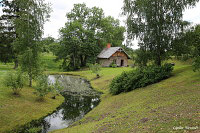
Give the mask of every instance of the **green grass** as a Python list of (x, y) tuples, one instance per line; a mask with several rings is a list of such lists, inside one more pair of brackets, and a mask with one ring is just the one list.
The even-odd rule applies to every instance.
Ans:
[(64, 100), (62, 96), (58, 96), (56, 100), (51, 99), (52, 95), (50, 94), (47, 96), (43, 102), (37, 100), (38, 98), (37, 96), (33, 94), (34, 90), (33, 88), (27, 87), (27, 86), (22, 89), (21, 94), (20, 96), (15, 96), (12, 94), (12, 90), (7, 88), (3, 85), (3, 81), (4, 77), (6, 74), (6, 72), (11, 71), (13, 67), (13, 63), (8, 64), (4, 64), (0, 63), (0, 131), (1, 133), (9, 131), (14, 129), (19, 126), (21, 126), (33, 120), (36, 120), (44, 116), (45, 116), (55, 110), (63, 101)]
[(62, 65), (62, 61), (55, 61), (56, 57), (51, 53), (43, 53), (41, 57), (42, 57), (42, 59), (45, 64), (44, 63), (46, 71), (50, 72), (54, 71), (53, 72), (57, 71), (57, 72), (62, 70), (60, 68), (59, 70), (61, 63)]
[[(165, 133), (174, 132), (199, 132), (200, 122), (200, 113), (199, 115), (200, 108), (199, 104), (200, 98), (200, 73), (194, 73), (190, 64), (178, 61), (171, 60), (170, 62), (175, 62), (176, 64), (175, 69), (171, 78), (167, 79), (155, 84), (142, 88), (137, 89), (128, 93), (124, 93), (116, 96), (111, 96), (109, 93), (109, 88), (108, 86), (112, 78), (124, 71), (130, 70), (130, 68), (106, 68), (101, 71), (101, 78), (94, 80), (95, 75), (88, 71), (70, 72), (70, 74), (80, 75), (90, 80), (92, 85), (95, 89), (104, 93), (101, 98), (100, 104), (85, 116), (85, 117), (68, 128), (55, 131), (55, 133), (76, 132), (114, 132), (118, 133), (125, 132), (135, 132), (139, 133), (150, 132), (161, 132)], [(198, 127), (198, 131), (192, 130), (174, 130), (173, 127), (181, 127), (179, 126), (186, 127), (184, 126), (193, 127)]]
[[(169, 60), (176, 63), (175, 69), (171, 78), (164, 80), (159, 83), (142, 88), (137, 89), (128, 93), (123, 93), (116, 96), (109, 95), (109, 85), (112, 79), (123, 72), (131, 70), (131, 68), (102, 68), (100, 74), (101, 78), (95, 80), (95, 75), (88, 70), (84, 71), (69, 72), (65, 73), (59, 71), (59, 66), (62, 62), (54, 62), (55, 57), (51, 54), (44, 54), (42, 57), (47, 65), (47, 73), (52, 74), (68, 74), (79, 75), (86, 78), (91, 81), (92, 86), (97, 90), (103, 93), (100, 104), (85, 116), (85, 117), (68, 128), (55, 131), (53, 132), (63, 133), (67, 132), (71, 133), (78, 132), (84, 133), (93, 132), (135, 132), (139, 133), (150, 132), (161, 132), (165, 133), (172, 132), (188, 132), (183, 130), (173, 130), (173, 127), (177, 127), (179, 126), (200, 127), (200, 113), (199, 115), (200, 108), (199, 104), (200, 98), (199, 99), (200, 91), (200, 73), (194, 73), (190, 64), (192, 63)], [(25, 124), (33, 119), (37, 119), (45, 115), (55, 109), (64, 98), (60, 97), (56, 100), (50, 99), (50, 94), (44, 103), (36, 101), (36, 96), (32, 94), (33, 90), (32, 88), (26, 87), (23, 89), (21, 97), (15, 97), (11, 94), (11, 90), (6, 88), (0, 83), (0, 132), (3, 132), (7, 130), (14, 129), (16, 126)], [(9, 71), (13, 68), (13, 64), (3, 65), (5, 64), (0, 64), (0, 82), (1, 82), (7, 71)], [(200, 128), (199, 131), (187, 130), (193, 132), (199, 132)]]

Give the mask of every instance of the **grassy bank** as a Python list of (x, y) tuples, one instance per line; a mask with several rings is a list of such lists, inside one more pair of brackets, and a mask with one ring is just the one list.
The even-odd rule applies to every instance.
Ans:
[(12, 94), (12, 90), (5, 87), (4, 86), (2, 82), (3, 82), (4, 77), (8, 71), (12, 70), (13, 66), (13, 64), (0, 64), (0, 131), (1, 133), (14, 129), (18, 126), (21, 126), (31, 121), (32, 120), (38, 119), (44, 116), (53, 111), (62, 103), (63, 99), (64, 98), (60, 96), (55, 100), (51, 99), (51, 94), (46, 97), (44, 102), (41, 102), (37, 101), (37, 96), (33, 94), (34, 90), (33, 88), (25, 87), (23, 88), (21, 92), (21, 96), (15, 96)]
[[(199, 103), (200, 99), (199, 94), (200, 96), (200, 73), (194, 73), (191, 66), (187, 63), (178, 62), (176, 61), (175, 69), (171, 78), (167, 79), (155, 84), (126, 93), (121, 94), (116, 96), (111, 96), (109, 93), (109, 88), (108, 86), (112, 78), (124, 71), (130, 70), (130, 68), (106, 68), (101, 71), (101, 78), (94, 80), (95, 75), (88, 71), (71, 72), (70, 74), (80, 75), (85, 77), (90, 80), (93, 87), (99, 91), (104, 93), (101, 98), (101, 103), (84, 117), (83, 119), (75, 123), (69, 128), (54, 131), (55, 133), (76, 132), (142, 132), (167, 132), (199, 132), (200, 122), (200, 108)], [(188, 127), (198, 128), (198, 130), (186, 129)], [(182, 127), (185, 129), (176, 130), (176, 127)]]

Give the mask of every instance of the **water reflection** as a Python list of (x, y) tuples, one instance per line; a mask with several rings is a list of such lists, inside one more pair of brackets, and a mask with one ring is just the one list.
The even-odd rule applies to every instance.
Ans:
[(64, 88), (64, 90), (62, 93), (65, 99), (63, 104), (57, 109), (57, 111), (50, 115), (45, 118), (42, 124), (42, 132), (45, 133), (53, 130), (65, 128), (67, 127), (76, 121), (81, 119), (86, 114), (99, 104), (99, 97), (96, 92), (92, 89), (89, 83), (85, 80), (78, 77), (70, 76), (59, 75), (53, 76), (55, 75), (50, 75), (49, 78), (49, 82), (51, 83), (55, 83), (56, 78), (60, 80), (59, 81)]
[[(63, 95), (65, 99), (62, 105), (58, 107), (56, 111), (53, 113), (44, 118), (42, 118), (38, 120), (34, 120), (21, 127), (20, 128), (13, 131), (13, 132), (24, 133), (28, 133), (32, 132), (37, 133), (35, 132), (42, 133), (40, 132), (45, 133), (58, 129), (66, 128), (72, 124), (76, 121), (80, 120), (81, 118), (95, 107), (97, 106), (100, 101), (99, 98), (99, 93), (98, 93), (92, 89), (89, 83), (85, 80), (78, 77), (70, 76), (62, 76), (56, 75), (58, 76), (51, 76), (53, 75), (49, 76), (49, 82), (54, 84), (56, 79), (59, 79), (59, 81), (64, 88), (63, 92), (62, 90), (62, 95)], [(36, 132), (35, 128), (38, 129)]]
[[(45, 120), (45, 125), (43, 125), (43, 131), (44, 133), (50, 131), (58, 129), (66, 128), (67, 127), (76, 121), (81, 119), (86, 114), (96, 106), (97, 106), (99, 102), (99, 98), (96, 96), (77, 96), (73, 95), (63, 94), (63, 95), (65, 98), (65, 102), (60, 106), (56, 112), (51, 115), (47, 116), (44, 120)], [(47, 123), (49, 124), (46, 124)]]
[(55, 80), (58, 79), (62, 87), (63, 86), (64, 88), (64, 92), (70, 92), (71, 94), (75, 93), (76, 94), (78, 93), (82, 95), (97, 95), (98, 93), (92, 89), (88, 81), (77, 76), (60, 75), (50, 75), (49, 78), (49, 82), (51, 83), (55, 83)]

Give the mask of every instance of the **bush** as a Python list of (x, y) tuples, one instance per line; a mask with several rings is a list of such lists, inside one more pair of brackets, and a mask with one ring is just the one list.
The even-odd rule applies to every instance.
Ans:
[(199, 56), (195, 58), (193, 64), (193, 69), (196, 73), (196, 71), (200, 71), (200, 56)]
[(169, 77), (170, 77), (171, 73), (173, 69), (173, 66), (170, 64), (166, 64), (162, 66), (153, 66), (155, 65), (145, 67), (135, 70), (130, 71), (128, 72), (124, 72), (120, 75), (114, 78), (111, 83), (110, 86), (110, 93), (114, 95), (116, 95), (123, 92), (127, 92), (133, 90), (137, 88), (144, 87), (151, 84), (158, 82)]
[(96, 74), (96, 78), (99, 78), (100, 77), (99, 73), (101, 69), (101, 65), (97, 63), (93, 64), (90, 64), (89, 67), (93, 74), (94, 72)]
[(63, 89), (63, 87), (60, 83), (58, 77), (56, 77), (56, 79), (54, 83), (52, 83), (50, 87), (51, 87), (51, 91), (53, 92), (54, 96), (51, 98), (56, 99), (56, 95), (59, 95)]
[(25, 84), (25, 78), (24, 74), (20, 71), (14, 71), (7, 73), (7, 74), (4, 80), (4, 85), (7, 87), (12, 89), (14, 94), (17, 95), (19, 95), (20, 91), (21, 91)]
[(110, 67), (115, 68), (117, 67), (117, 64), (113, 62), (110, 64)]
[(51, 89), (51, 85), (50, 87), (48, 80), (48, 76), (46, 75), (42, 75), (38, 76), (38, 77), (36, 81), (36, 86), (35, 90), (36, 90), (35, 94), (38, 95), (42, 100), (49, 92), (53, 91)]

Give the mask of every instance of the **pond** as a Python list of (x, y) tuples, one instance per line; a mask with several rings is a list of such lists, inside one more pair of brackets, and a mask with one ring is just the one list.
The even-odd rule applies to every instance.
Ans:
[(49, 81), (50, 83), (54, 83), (57, 78), (63, 87), (64, 88), (61, 94), (65, 98), (64, 102), (60, 105), (55, 112), (41, 119), (36, 121), (32, 121), (32, 122), (28, 124), (29, 129), (27, 130), (26, 124), (23, 128), (24, 129), (19, 131), (21, 132), (25, 132), (32, 129), (33, 128), (38, 127), (42, 127), (41, 128), (38, 132), (46, 133), (54, 130), (66, 128), (71, 125), (76, 121), (80, 120), (82, 118), (90, 111), (99, 104), (100, 101), (99, 96), (100, 94), (93, 89), (90, 85), (88, 81), (79, 77), (75, 76), (59, 75), (50, 75), (49, 77)]
[(97, 96), (80, 96), (65, 94), (64, 92), (63, 96), (65, 97), (65, 101), (64, 102), (57, 110), (57, 111), (50, 115), (44, 118), (44, 123), (42, 123), (43, 131), (43, 133), (54, 130), (59, 129), (65, 128), (84, 117), (85, 113), (86, 114), (99, 104), (99, 97)]

